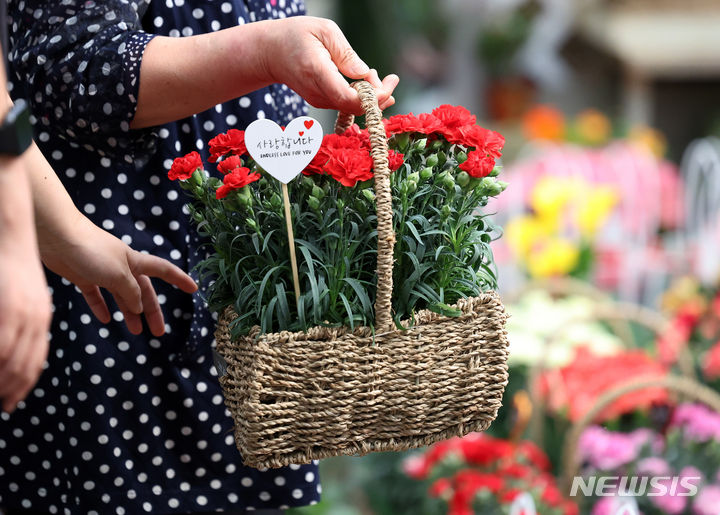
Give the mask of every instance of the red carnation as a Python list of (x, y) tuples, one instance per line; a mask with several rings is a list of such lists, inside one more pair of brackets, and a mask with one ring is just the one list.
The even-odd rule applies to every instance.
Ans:
[(356, 182), (368, 180), (374, 177), (372, 170), (373, 162), (370, 156), (366, 150), (352, 149), (347, 149), (343, 151), (335, 151), (325, 166), (325, 170), (334, 178), (343, 185), (347, 187), (355, 186)]
[(401, 153), (394, 150), (390, 149), (388, 154), (389, 168), (393, 172), (400, 168), (404, 162), (404, 154)]
[(232, 172), (227, 174), (224, 178), (222, 187), (221, 185), (216, 192), (216, 199), (222, 199), (226, 197), (230, 191), (241, 188), (251, 183), (260, 179), (260, 174), (256, 173), (250, 173), (249, 169), (245, 167), (235, 168)]
[(406, 115), (395, 115), (383, 121), (385, 125), (386, 132), (388, 137), (396, 134), (417, 132), (427, 135), (438, 131), (442, 129), (443, 125), (436, 117), (425, 113), (417, 116), (411, 113)]
[(445, 104), (438, 107), (432, 111), (432, 115), (440, 121), (446, 129), (452, 129), (463, 126), (472, 125), (476, 125), (476, 117), (470, 113), (467, 109), (461, 106), (454, 106)]
[(242, 155), (247, 153), (247, 150), (244, 137), (244, 131), (236, 129), (231, 129), (226, 133), (218, 135), (209, 141), (210, 162), (216, 162), (218, 159), (226, 154), (231, 153), (237, 155)]
[(188, 180), (196, 170), (203, 167), (202, 161), (200, 155), (195, 150), (182, 157), (179, 157), (174, 160), (168, 174), (169, 180)]
[(349, 150), (364, 150), (365, 154), (369, 152), (369, 139), (367, 131), (361, 131), (357, 125), (353, 125), (344, 133), (340, 135), (336, 134), (328, 134), (323, 137), (323, 142), (319, 151), (303, 172), (305, 175), (318, 174), (322, 174), (326, 171), (326, 166), (333, 155)]
[(495, 158), (501, 157), (503, 147), (505, 143), (505, 138), (500, 134), (496, 132), (477, 125), (460, 126), (451, 133), (446, 135), (448, 141), (481, 151)]
[(488, 176), (494, 168), (495, 164), (495, 159), (491, 156), (485, 154), (479, 150), (476, 150), (469, 152), (467, 160), (459, 166), (460, 169), (465, 171), (471, 176), (477, 178), (482, 178)]
[(230, 172), (235, 169), (243, 166), (242, 159), (238, 156), (233, 155), (226, 158), (219, 162), (217, 166), (218, 169), (221, 173), (226, 174), (230, 173)]

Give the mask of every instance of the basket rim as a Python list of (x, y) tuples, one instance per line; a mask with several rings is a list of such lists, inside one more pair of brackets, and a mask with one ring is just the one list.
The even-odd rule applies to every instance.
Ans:
[[(502, 323), (507, 319), (508, 315), (499, 294), (492, 290), (473, 297), (468, 297), (460, 299), (450, 307), (462, 310), (463, 314), (456, 317), (447, 316), (425, 309), (418, 311), (414, 317), (415, 324), (410, 325), (411, 319), (401, 320), (402, 329), (395, 327), (388, 331), (378, 332), (371, 326), (358, 326), (352, 330), (347, 326), (330, 327), (326, 326), (313, 326), (304, 331), (284, 331), (265, 333), (261, 333), (260, 326), (254, 325), (249, 333), (240, 338), (278, 342), (296, 340), (305, 340), (310, 338), (327, 339), (345, 337), (365, 338), (369, 337), (380, 338), (398, 334), (410, 334), (417, 330), (421, 330), (423, 325), (432, 322), (443, 319), (461, 321), (476, 317), (475, 306), (493, 304), (502, 312)], [(224, 321), (228, 328), (234, 319), (238, 317), (233, 305), (226, 307), (220, 315), (218, 322)]]

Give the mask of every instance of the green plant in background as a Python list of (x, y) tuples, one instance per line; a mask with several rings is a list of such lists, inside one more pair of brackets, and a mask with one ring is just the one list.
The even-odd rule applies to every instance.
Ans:
[[(342, 135), (327, 135), (317, 156), (304, 171), (305, 176), (288, 184), (299, 266), (301, 294), (297, 302), (293, 291), (280, 183), (270, 178), (247, 156), (243, 131), (232, 130), (210, 141), (211, 161), (216, 161), (225, 178), (208, 177), (197, 157), (191, 154), (175, 161), (170, 173), (191, 196), (190, 214), (209, 246), (208, 257), (199, 264), (201, 280), (208, 283), (208, 302), (213, 311), (233, 305), (239, 316), (233, 328), (235, 335), (246, 334), (256, 325), (264, 332), (305, 330), (315, 325), (355, 327), (373, 325), (377, 237), (372, 165), (368, 133), (354, 126)], [(428, 309), (450, 316), (460, 313), (451, 306), (460, 299), (497, 287), (490, 243), (500, 232), (480, 209), (507, 186), (497, 178), (495, 163), (504, 143), (502, 136), (477, 125), (475, 117), (462, 107), (442, 106), (429, 114), (396, 116), (385, 121), (390, 147), (391, 184), (396, 238), (395, 253), (393, 310), (396, 321), (411, 319), (418, 310)]]

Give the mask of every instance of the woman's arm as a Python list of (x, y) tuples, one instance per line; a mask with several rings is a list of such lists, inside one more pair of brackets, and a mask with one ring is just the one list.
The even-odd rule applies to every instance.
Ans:
[(356, 54), (337, 25), (331, 20), (302, 16), (252, 23), (213, 33), (181, 38), (156, 37), (146, 46), (140, 71), (140, 85), (137, 109), (131, 127), (140, 128), (160, 124), (185, 117), (274, 83), (285, 83), (312, 105), (319, 108), (328, 108), (358, 114), (362, 112), (357, 92), (349, 86), (343, 75), (353, 79), (367, 79), (376, 87), (381, 108), (394, 104), (392, 93), (398, 82), (397, 76), (391, 75), (381, 82), (378, 77)]
[(144, 315), (152, 333), (157, 336), (164, 334), (165, 328), (163, 315), (156, 294), (149, 277), (157, 277), (189, 293), (198, 289), (193, 280), (179, 268), (164, 259), (135, 251), (117, 238), (96, 226), (77, 210), (62, 184), (37, 147), (33, 145), (27, 152), (26, 160), (34, 200), (36, 225), (41, 259), (48, 268), (75, 284), (80, 290), (93, 313), (104, 324), (112, 319), (99, 288), (105, 288), (112, 294), (119, 308), (123, 313), (127, 327), (133, 334), (138, 334), (143, 330), (140, 315)]

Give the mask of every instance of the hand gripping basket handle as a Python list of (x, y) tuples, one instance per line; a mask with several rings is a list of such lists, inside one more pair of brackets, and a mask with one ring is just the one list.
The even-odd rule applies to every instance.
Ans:
[[(374, 183), (378, 233), (377, 270), (377, 287), (375, 307), (375, 327), (377, 332), (391, 331), (394, 326), (391, 310), (391, 303), (393, 283), (393, 269), (395, 236), (392, 225), (392, 198), (389, 179), (390, 172), (388, 161), (388, 143), (380, 109), (372, 86), (367, 81), (359, 81), (351, 84), (358, 92), (366, 118), (366, 126), (368, 130), (374, 169)], [(352, 125), (354, 118), (353, 114), (340, 113), (335, 124), (335, 134), (341, 134)]]
[(562, 460), (562, 486), (565, 492), (569, 492), (574, 478), (578, 473), (580, 464), (576, 455), (578, 444), (583, 431), (596, 419), (598, 415), (616, 400), (626, 394), (637, 391), (655, 387), (664, 388), (694, 401), (703, 403), (720, 414), (720, 395), (706, 386), (686, 377), (669, 375), (667, 376), (652, 376), (640, 377), (618, 386), (604, 393), (586, 414), (573, 425), (565, 439)]

